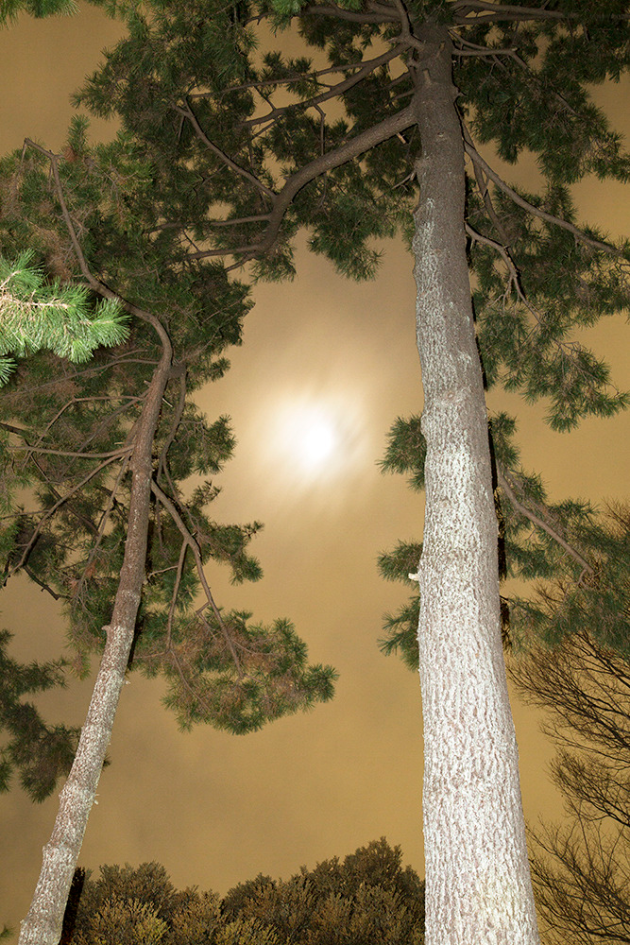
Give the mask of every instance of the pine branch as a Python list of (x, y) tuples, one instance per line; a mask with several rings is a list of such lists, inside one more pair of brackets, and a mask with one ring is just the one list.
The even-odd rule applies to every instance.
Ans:
[(119, 449), (100, 453), (98, 452), (77, 452), (53, 449), (35, 446), (26, 443), (22, 446), (7, 444), (4, 448), (10, 451), (19, 452), (48, 454), (62, 457), (88, 459), (117, 458), (121, 457), (131, 452), (132, 447), (123, 447)]
[(193, 554), (199, 579), (208, 603), (217, 621), (232, 656), (239, 678), (244, 678), (239, 658), (230, 634), (222, 618), (221, 613), (215, 601), (205, 575), (200, 547), (183, 520), (174, 503), (153, 479), (151, 486), (153, 492), (169, 513), (173, 521), (179, 530), (185, 542), (191, 550)]
[(300, 15), (317, 15), (334, 17), (351, 22), (362, 24), (385, 24), (399, 21), (399, 16), (394, 10), (383, 4), (367, 1), (367, 12), (357, 12), (339, 7), (334, 4), (324, 5), (308, 4), (301, 8)]
[[(311, 98), (283, 106), (273, 108), (263, 116), (253, 118), (240, 123), (240, 127), (253, 127), (273, 121), (287, 112), (299, 109), (307, 110), (339, 96), (350, 90), (378, 67), (387, 63), (401, 54), (412, 42), (407, 42), (399, 44), (380, 56), (362, 63), (355, 74), (334, 86), (330, 87), (327, 91)], [(301, 79), (313, 77), (309, 75), (297, 77)], [(412, 39), (410, 33), (408, 39)], [(263, 86), (261, 82), (258, 87)]]
[(183, 106), (175, 105), (171, 106), (175, 111), (190, 122), (196, 134), (206, 147), (237, 174), (247, 181), (260, 191), (263, 195), (272, 199), (274, 198), (274, 192), (265, 185), (255, 176), (232, 160), (229, 156), (212, 142), (207, 136), (201, 127), (198, 120), (187, 100)]
[[(84, 286), (73, 284), (62, 286), (57, 282), (48, 285), (42, 272), (33, 265), (33, 252), (22, 252), (14, 264), (0, 256), (0, 356), (10, 354), (25, 357), (43, 349), (51, 350), (60, 357), (76, 362), (87, 361), (99, 345), (113, 346), (122, 342), (127, 334), (117, 303), (106, 301), (90, 315), (87, 290)], [(0, 357), (0, 385), (5, 382), (14, 366), (12, 359)]]
[(75, 596), (78, 596), (82, 589), (87, 575), (105, 535), (105, 529), (116, 500), (116, 495), (121, 483), (128, 471), (130, 460), (129, 455), (122, 464), (118, 472), (116, 479), (111, 487), (107, 501), (99, 522), (92, 547), (88, 556), (81, 576), (74, 591)]
[(54, 600), (66, 599), (62, 595), (58, 594), (50, 585), (40, 579), (36, 573), (27, 565), (24, 565), (24, 571), (32, 581), (38, 585), (49, 594), (51, 595)]
[(477, 166), (505, 193), (519, 206), (534, 215), (573, 234), (576, 239), (593, 248), (621, 258), (625, 258), (620, 250), (608, 243), (593, 239), (573, 224), (541, 209), (536, 207), (523, 198), (504, 181), (479, 154), (472, 144), (467, 135), (464, 145), (466, 152), (473, 162)]
[[(461, 15), (454, 18), (459, 25), (468, 25), (487, 22), (512, 21), (552, 20), (559, 21), (578, 18), (579, 14), (567, 13), (551, 10), (541, 7), (535, 8), (491, 2), (484, 0), (457, 0), (449, 6), (451, 10)], [(481, 15), (476, 15), (472, 21), (468, 14), (482, 11)], [(487, 11), (487, 15), (483, 15), (483, 11)]]
[(31, 537), (20, 559), (17, 564), (8, 569), (3, 578), (2, 585), (4, 586), (10, 578), (22, 568), (26, 561), (37, 539), (41, 533), (43, 527), (46, 523), (63, 504), (67, 502), (87, 484), (92, 479), (111, 464), (120, 455), (117, 455), (102, 462), (64, 495), (60, 497), (51, 508), (47, 509), (35, 528)]
[(591, 577), (595, 577), (595, 570), (574, 547), (570, 545), (562, 535), (546, 521), (529, 508), (518, 499), (514, 490), (507, 479), (498, 462), (496, 468), (498, 484), (514, 508), (518, 512), (547, 534), (567, 552), (584, 570), (577, 583), (581, 583), (585, 572)]
[[(286, 85), (301, 81), (305, 78), (316, 79), (326, 75), (341, 73), (360, 68), (365, 64), (365, 60), (360, 59), (352, 63), (335, 65), (308, 73), (307, 76), (300, 74), (263, 80), (257, 80), (229, 87), (221, 94), (226, 95), (230, 93), (252, 89), (259, 90), (268, 86), (274, 87), (282, 85)], [(188, 95), (189, 100), (205, 98), (213, 95), (213, 92), (193, 92)]]
[(175, 486), (172, 481), (168, 467), (167, 459), (169, 450), (176, 437), (179, 426), (183, 417), (186, 404), (187, 388), (187, 377), (184, 365), (184, 371), (179, 377), (180, 385), (178, 402), (174, 412), (169, 431), (157, 462), (157, 480), (163, 472), (174, 495), (176, 491)]
[(55, 185), (55, 190), (61, 206), (63, 218), (67, 228), (77, 259), (80, 268), (90, 287), (102, 297), (119, 303), (126, 311), (151, 325), (159, 337), (164, 349), (171, 350), (171, 344), (167, 333), (160, 321), (152, 314), (125, 299), (92, 274), (87, 264), (73, 223), (67, 205), (59, 172), (59, 156), (39, 145), (31, 139), (26, 137), (24, 147), (31, 147), (48, 158), (51, 168)]
[(322, 155), (303, 167), (287, 179), (285, 186), (278, 193), (273, 195), (273, 208), (269, 216), (267, 231), (261, 241), (248, 247), (243, 247), (220, 250), (204, 250), (189, 255), (191, 259), (200, 259), (208, 256), (244, 253), (244, 258), (241, 263), (263, 254), (271, 249), (278, 235), (284, 216), (298, 192), (311, 181), (323, 174), (355, 158), (415, 123), (414, 105), (411, 104), (404, 109), (366, 130), (331, 152)]

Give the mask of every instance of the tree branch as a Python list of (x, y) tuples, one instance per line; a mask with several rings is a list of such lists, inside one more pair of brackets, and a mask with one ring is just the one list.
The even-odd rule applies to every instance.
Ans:
[(383, 5), (368, 2), (368, 12), (356, 12), (341, 8), (333, 4), (325, 5), (308, 4), (300, 10), (300, 15), (312, 15), (331, 16), (351, 22), (369, 24), (383, 24), (399, 21), (399, 15), (393, 10)]
[(623, 257), (622, 253), (615, 247), (610, 244), (591, 238), (572, 223), (555, 216), (531, 204), (505, 183), (502, 179), (479, 154), (469, 140), (465, 140), (464, 146), (467, 153), (475, 165), (481, 168), (490, 179), (519, 206), (534, 215), (573, 234), (577, 240), (596, 249), (619, 257)]
[(198, 137), (211, 152), (217, 156), (231, 169), (250, 183), (259, 190), (266, 196), (273, 199), (274, 193), (255, 176), (232, 160), (231, 158), (209, 139), (201, 127), (189, 103), (186, 101), (184, 106), (178, 105), (172, 105), (172, 108), (189, 121)]
[(106, 460), (100, 464), (78, 483), (67, 493), (59, 498), (51, 508), (47, 510), (38, 523), (18, 563), (8, 570), (5, 574), (2, 582), (3, 586), (25, 563), (31, 550), (45, 523), (49, 520), (59, 507), (67, 501), (96, 475), (112, 463), (117, 456)]
[(31, 139), (25, 138), (25, 145), (30, 147), (49, 158), (55, 184), (55, 189), (61, 206), (63, 218), (67, 228), (81, 271), (91, 288), (102, 297), (118, 301), (125, 310), (151, 325), (159, 336), (164, 350), (171, 350), (171, 344), (167, 333), (160, 321), (151, 313), (130, 302), (93, 275), (88, 266), (75, 230), (67, 205), (59, 172), (59, 156), (39, 145)]
[(214, 600), (212, 593), (205, 576), (200, 548), (196, 540), (187, 527), (174, 503), (153, 479), (150, 485), (154, 494), (165, 507), (182, 535), (185, 542), (191, 550), (194, 556), (198, 575), (209, 605), (212, 610), (233, 658), (238, 675), (242, 678), (243, 674), (239, 658), (230, 634), (224, 622), (220, 611)]
[(77, 452), (58, 450), (34, 446), (26, 443), (22, 446), (8, 444), (4, 447), (11, 451), (24, 451), (28, 453), (40, 453), (54, 455), (62, 457), (88, 459), (115, 458), (123, 456), (131, 452), (133, 447), (122, 447), (116, 450), (101, 453), (81, 452)]
[(485, 0), (457, 0), (451, 6), (451, 10), (461, 14), (455, 20), (461, 24), (470, 24), (471, 20), (467, 14), (479, 11), (487, 11), (487, 16), (482, 15), (474, 17), (473, 23), (488, 21), (511, 20), (519, 21), (538, 20), (544, 19), (563, 20), (577, 18), (578, 14), (564, 13), (543, 8), (532, 8), (492, 2)]
[[(409, 46), (407, 42), (396, 46), (380, 56), (364, 62), (356, 73), (336, 85), (331, 87), (325, 92), (306, 100), (295, 102), (287, 106), (275, 107), (263, 116), (253, 118), (241, 123), (241, 127), (251, 127), (271, 121), (290, 110), (299, 108), (304, 110), (321, 104), (344, 93), (363, 80), (365, 76), (380, 66), (399, 56), (403, 50)], [(292, 81), (296, 81), (307, 77), (301, 76)], [(283, 80), (284, 84), (290, 80)]]
[(525, 517), (535, 525), (544, 531), (566, 551), (592, 578), (595, 574), (595, 570), (578, 551), (574, 548), (562, 537), (560, 533), (539, 516), (521, 502), (508, 482), (500, 466), (496, 463), (497, 480), (498, 484), (516, 511)]
[(269, 223), (266, 234), (260, 242), (251, 246), (234, 249), (201, 251), (190, 254), (190, 258), (202, 258), (212, 255), (227, 255), (243, 252), (245, 256), (243, 262), (269, 251), (276, 239), (284, 216), (298, 192), (307, 184), (321, 175), (353, 159), (415, 123), (414, 103), (358, 135), (336, 149), (317, 158), (291, 176), (278, 194), (273, 194), (274, 205), (269, 217)]

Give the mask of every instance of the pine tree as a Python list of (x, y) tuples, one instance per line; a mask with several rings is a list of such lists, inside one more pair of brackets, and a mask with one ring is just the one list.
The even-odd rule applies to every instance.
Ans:
[[(215, 521), (208, 510), (220, 489), (209, 477), (220, 473), (235, 444), (225, 416), (210, 424), (192, 400), (199, 386), (222, 376), (228, 366), (224, 353), (228, 345), (240, 343), (242, 320), (250, 307), (247, 288), (228, 277), (221, 265), (186, 262), (170, 232), (157, 234), (138, 228), (138, 212), (152, 201), (152, 169), (128, 134), (96, 150), (88, 147), (84, 121), (74, 121), (64, 153), (59, 156), (32, 142), (0, 163), (0, 176), (5, 199), (0, 227), (1, 252), (11, 259), (27, 246), (46, 286), (83, 284), (83, 292), (109, 303), (100, 313), (104, 321), (116, 304), (127, 314), (129, 329), (127, 340), (113, 349), (99, 348), (88, 363), (77, 364), (43, 349), (22, 361), (4, 389), (0, 405), (0, 440), (2, 527), (0, 542), (6, 581), (23, 570), (65, 608), (78, 672), (88, 671), (90, 654), (102, 654), (92, 698), (70, 773), (61, 794), (59, 811), (29, 914), (22, 925), (20, 943), (58, 943), (66, 902), (126, 674), (135, 667), (168, 680), (167, 702), (185, 728), (202, 721), (236, 733), (253, 731), (265, 723), (332, 697), (333, 669), (308, 663), (306, 647), (286, 619), (263, 627), (244, 612), (222, 610), (213, 597), (208, 569), (215, 562), (228, 565), (235, 583), (260, 578), (262, 569), (247, 549), (260, 524), (230, 525)], [(194, 473), (206, 481), (184, 494), (184, 482)]]
[[(93, 307), (85, 285), (50, 283), (33, 263), (33, 252), (25, 251), (12, 262), (0, 256), (0, 386), (4, 386), (15, 367), (15, 361), (8, 354), (24, 358), (44, 348), (75, 362), (85, 362), (100, 345), (113, 346), (122, 342), (126, 335), (125, 315), (115, 302), (108, 300)], [(23, 703), (23, 696), (66, 684), (64, 660), (22, 665), (8, 655), (10, 634), (3, 630), (0, 634), (0, 729), (7, 733), (9, 740), (0, 752), (0, 791), (8, 790), (13, 772), (19, 769), (21, 784), (34, 801), (43, 801), (53, 790), (59, 777), (69, 771), (79, 732), (62, 725), (47, 726), (33, 702)], [(7, 0), (0, 7), (0, 28), (16, 18), (21, 11), (40, 17), (58, 13), (72, 14), (77, 6), (73, 0)]]
[[(429, 943), (500, 942), (528, 945), (538, 940), (523, 826), (515, 742), (503, 662), (494, 486), (515, 514), (523, 538), (523, 518), (570, 547), (535, 483), (507, 461), (514, 457), (508, 416), (495, 418), (496, 464), (490, 454), (484, 387), (500, 384), (531, 399), (546, 398), (552, 427), (570, 430), (584, 415), (610, 416), (627, 402), (610, 383), (606, 367), (572, 337), (572, 331), (626, 307), (628, 245), (614, 246), (595, 230), (577, 226), (569, 186), (588, 175), (628, 180), (630, 160), (589, 94), (589, 86), (617, 77), (628, 67), (630, 19), (626, 0), (579, 5), (564, 1), (508, 4), (475, 0), (349, 0), (336, 3), (277, 0), (243, 3), (100, 0), (102, 7), (126, 17), (130, 35), (112, 52), (78, 98), (96, 114), (118, 116), (151, 170), (151, 197), (135, 201), (136, 227), (172, 245), (183, 267), (223, 258), (229, 270), (245, 266), (255, 279), (293, 276), (292, 240), (306, 226), (311, 249), (330, 258), (341, 273), (356, 278), (372, 277), (379, 261), (373, 241), (402, 232), (415, 255), (417, 335), (424, 390), (422, 478), (427, 496), (421, 565), (412, 567), (420, 588), (419, 646), (425, 739), (424, 823), (427, 881), (427, 938)], [(526, 149), (537, 157), (542, 179), (540, 192), (528, 194), (506, 183), (479, 151), (490, 142), (502, 160), (515, 164)], [(270, 37), (268, 28), (298, 33), (305, 55), (285, 54), (287, 32)], [(469, 266), (477, 276), (471, 292)]]

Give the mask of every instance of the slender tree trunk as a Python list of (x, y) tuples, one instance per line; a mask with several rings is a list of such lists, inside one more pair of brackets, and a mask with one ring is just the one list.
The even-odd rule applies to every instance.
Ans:
[(132, 480), (127, 535), (124, 558), (110, 625), (106, 628), (107, 640), (73, 765), (61, 794), (58, 813), (50, 840), (44, 848), (42, 869), (29, 911), (21, 926), (19, 945), (57, 945), (60, 939), (65, 908), (110, 738), (128, 663), (145, 574), (152, 473), (152, 448), (165, 388), (169, 377), (172, 353), (169, 340), (161, 326), (154, 324), (163, 342), (163, 353), (148, 390), (136, 431), (131, 463)]
[(422, 427), (428, 446), (425, 469), (426, 509), (423, 553), (418, 576), (421, 595), (419, 631), (420, 671), (423, 704), (425, 773), (423, 794), (426, 871), (426, 945), (532, 945), (539, 942), (527, 855), (518, 771), (518, 755), (508, 695), (500, 629), (497, 536), (484, 390), (475, 337), (465, 243), (464, 215), (465, 187), (463, 142), (451, 76), (451, 46), (447, 31), (430, 25), (416, 32), (424, 47), (418, 58), (415, 105), (423, 150), (417, 169), (421, 197), (415, 217), (415, 274), (417, 285), (417, 334), (425, 399)]

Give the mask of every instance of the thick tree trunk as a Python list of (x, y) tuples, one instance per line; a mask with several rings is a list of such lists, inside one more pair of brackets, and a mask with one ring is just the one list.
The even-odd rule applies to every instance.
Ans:
[(110, 741), (115, 715), (128, 663), (145, 574), (152, 473), (152, 448), (166, 384), (169, 378), (172, 350), (162, 326), (155, 325), (161, 337), (164, 352), (148, 390), (136, 431), (131, 463), (132, 478), (127, 536), (123, 563), (110, 625), (106, 628), (107, 640), (73, 765), (60, 796), (59, 809), (51, 837), (44, 849), (42, 869), (29, 911), (21, 926), (19, 945), (57, 945), (61, 935), (64, 912), (90, 812), (94, 802), (106, 751)]
[(422, 600), (419, 627), (420, 667), (424, 722), (424, 834), (426, 865), (426, 945), (532, 945), (539, 941), (526, 847), (518, 771), (518, 755), (508, 696), (500, 629), (496, 515), (494, 507), (487, 420), (481, 369), (475, 339), (464, 230), (465, 175), (462, 133), (454, 102), (456, 92), (451, 79), (451, 46), (446, 30), (425, 26), (415, 35), (425, 44), (417, 62), (416, 112), (423, 150), (417, 169), (421, 196), (416, 215), (417, 336), (425, 399), (422, 426), (428, 448), (425, 467), (426, 509), (423, 553), (418, 576)]

